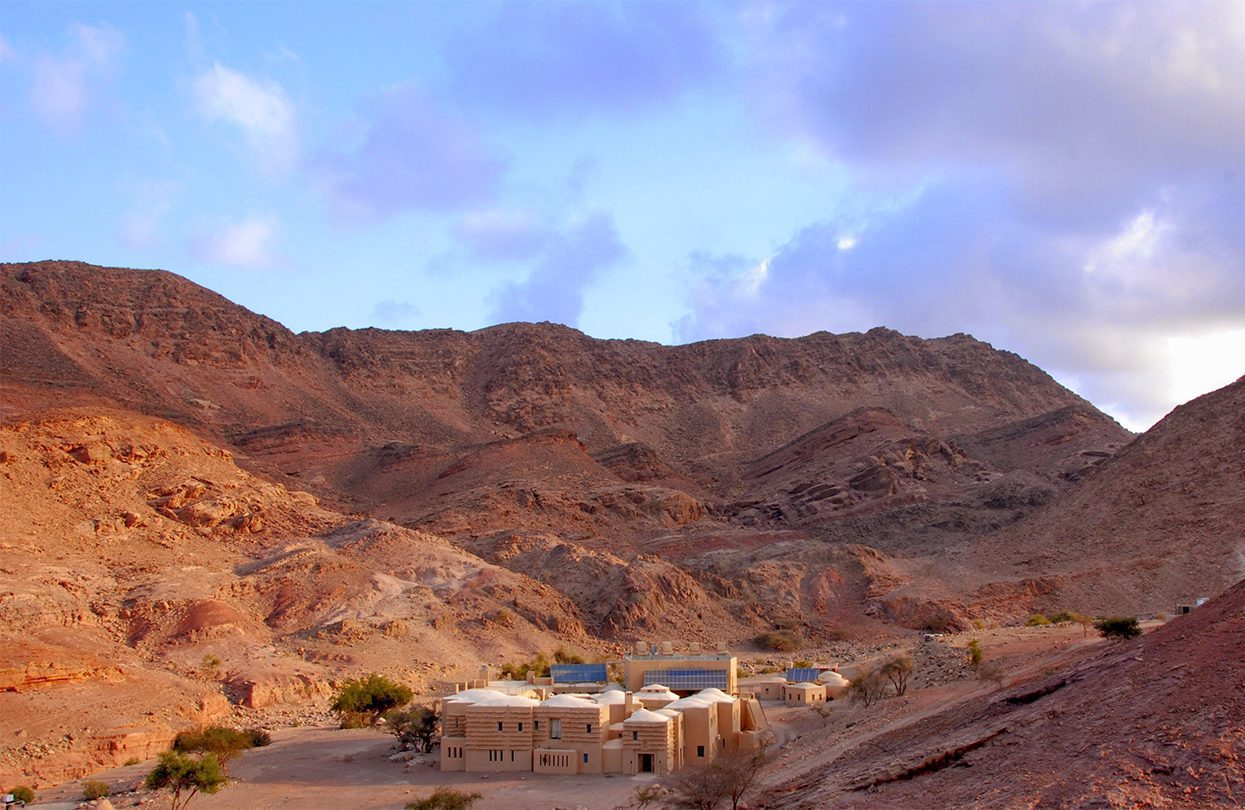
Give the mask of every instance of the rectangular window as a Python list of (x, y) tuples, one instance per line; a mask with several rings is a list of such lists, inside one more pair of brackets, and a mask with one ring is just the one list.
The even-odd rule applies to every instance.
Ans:
[(510, 761), (513, 762), (515, 761), (515, 754), (514, 750), (510, 750)]
[(497, 724), (497, 728), (498, 732), (503, 731), (503, 722), (499, 721)]
[(561, 719), (550, 719), (550, 739), (561, 739), (562, 737)]
[(523, 726), (524, 726), (523, 722), (518, 722), (517, 725), (517, 730), (520, 732), (524, 731), (523, 730)]
[(540, 721), (535, 719), (534, 724), (534, 730), (536, 731), (540, 731)]
[(702, 758), (705, 756), (705, 747), (702, 745), (697, 745), (697, 757)]
[(588, 764), (589, 760), (589, 754), (587, 753), (583, 753), (583, 762), (584, 764)]
[(590, 723), (586, 724), (586, 733), (591, 734), (592, 732), (592, 725), (593, 724)]
[(633, 741), (638, 740), (638, 734), (637, 730), (632, 732), (632, 737)]

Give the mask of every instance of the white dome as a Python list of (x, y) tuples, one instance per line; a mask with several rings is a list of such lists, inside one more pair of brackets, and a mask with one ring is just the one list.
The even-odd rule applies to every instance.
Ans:
[(499, 694), (495, 697), (477, 701), (472, 705), (476, 706), (497, 707), (534, 707), (540, 705), (540, 701), (530, 698)]
[(638, 709), (629, 717), (625, 720), (624, 725), (633, 724), (649, 724), (658, 723), (665, 724), (670, 721), (670, 717), (656, 712), (643, 709)]
[(442, 702), (456, 702), (473, 703), (502, 696), (506, 694), (498, 690), (486, 688), (474, 688), (469, 689), (444, 697)]
[(552, 697), (544, 701), (542, 705), (548, 707), (598, 708), (599, 704), (585, 697), (568, 694), (561, 694)]

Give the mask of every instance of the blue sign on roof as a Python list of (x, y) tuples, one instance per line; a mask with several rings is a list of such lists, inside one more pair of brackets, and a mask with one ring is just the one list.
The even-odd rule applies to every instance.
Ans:
[(604, 683), (608, 680), (607, 671), (607, 665), (603, 663), (596, 663), (592, 664), (555, 664), (550, 667), (551, 676), (554, 683)]
[(816, 668), (793, 668), (786, 671), (786, 679), (788, 683), (796, 683), (807, 682), (816, 683), (820, 675), (820, 670)]

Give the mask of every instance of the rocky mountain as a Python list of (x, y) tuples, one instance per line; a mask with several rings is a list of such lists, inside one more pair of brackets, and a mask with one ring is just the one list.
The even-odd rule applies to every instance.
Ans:
[[(22, 650), (20, 667), (0, 671), (0, 716), (21, 717), (25, 743), (0, 753), (0, 774), (81, 772), (164, 736), (181, 721), (223, 710), (218, 698), (254, 704), (299, 700), (346, 673), (380, 668), (421, 686), (491, 661), (566, 644), (595, 655), (636, 637), (726, 640), (740, 648), (775, 625), (798, 628), (811, 640), (893, 636), (927, 627), (968, 627), (974, 620), (1014, 618), (1041, 606), (1157, 612), (1181, 595), (1214, 595), (1239, 576), (1240, 479), (1241, 383), (1186, 406), (1139, 440), (1025, 360), (962, 334), (928, 341), (887, 330), (786, 339), (758, 336), (677, 346), (597, 339), (552, 324), (507, 324), (474, 332), (347, 330), (297, 334), (170, 273), (45, 262), (0, 266), (0, 511), (12, 517), (1, 528), (0, 642)], [(70, 717), (65, 699), (88, 678), (101, 685), (90, 731)]]

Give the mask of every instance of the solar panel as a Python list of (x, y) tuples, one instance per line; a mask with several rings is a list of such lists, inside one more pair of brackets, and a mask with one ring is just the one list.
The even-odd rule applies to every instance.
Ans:
[(726, 670), (680, 669), (668, 669), (666, 670), (651, 670), (644, 673), (644, 685), (661, 684), (674, 691), (696, 691), (707, 688), (728, 689), (728, 674)]
[(551, 676), (554, 683), (603, 683), (608, 680), (607, 671), (607, 665), (603, 663), (593, 664), (555, 664), (550, 667)]
[(793, 668), (786, 671), (786, 679), (788, 683), (796, 683), (807, 682), (816, 683), (820, 675), (820, 670), (816, 668)]

